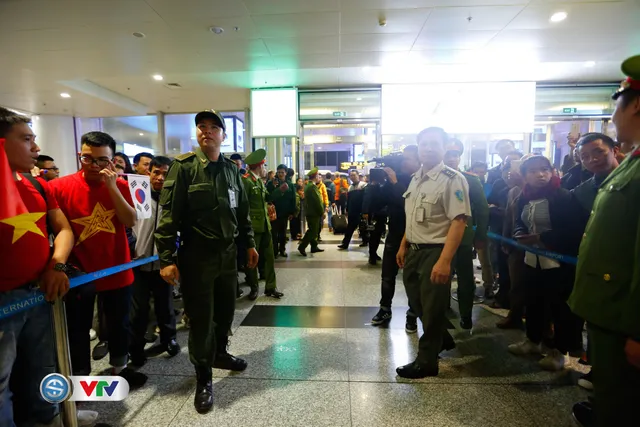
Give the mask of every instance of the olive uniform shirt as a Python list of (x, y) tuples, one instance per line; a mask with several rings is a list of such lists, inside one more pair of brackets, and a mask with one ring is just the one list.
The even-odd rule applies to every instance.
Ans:
[(471, 218), (469, 218), (461, 244), (462, 245), (472, 246), (475, 240), (484, 242), (487, 238), (487, 232), (489, 220), (489, 209), (488, 204), (481, 181), (476, 175), (466, 172), (461, 172), (467, 181), (469, 192), (469, 199), (471, 211)]
[(405, 200), (406, 224), (406, 242), (416, 244), (444, 244), (452, 222), (457, 217), (461, 215), (469, 217), (471, 212), (467, 179), (459, 172), (446, 166), (441, 162), (430, 170), (425, 172), (424, 165), (419, 171), (415, 173), (404, 196)]
[(271, 231), (271, 224), (270, 224), (266, 201), (268, 195), (267, 190), (262, 180), (249, 171), (241, 177), (249, 202), (251, 223), (254, 233), (262, 233)]

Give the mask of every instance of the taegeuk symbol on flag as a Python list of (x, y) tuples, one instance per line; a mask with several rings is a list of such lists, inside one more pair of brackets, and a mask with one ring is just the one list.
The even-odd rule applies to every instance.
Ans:
[(128, 174), (128, 183), (132, 199), (133, 199), (138, 219), (151, 219), (152, 211), (150, 203), (151, 198), (150, 187), (150, 180), (148, 176), (142, 175)]

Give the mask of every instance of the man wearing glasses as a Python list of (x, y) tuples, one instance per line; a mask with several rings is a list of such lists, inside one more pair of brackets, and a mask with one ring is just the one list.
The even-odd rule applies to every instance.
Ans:
[[(134, 226), (136, 215), (127, 182), (118, 178), (113, 161), (115, 150), (115, 140), (104, 132), (89, 132), (81, 137), (81, 151), (79, 155), (81, 171), (50, 182), (52, 192), (65, 215), (71, 224), (76, 242), (70, 260), (85, 272), (92, 272), (127, 263), (131, 261), (125, 228)], [(103, 303), (109, 338), (110, 369), (101, 375), (119, 375), (126, 379), (132, 389), (142, 386), (148, 377), (127, 367), (130, 331), (129, 313), (131, 302), (131, 287), (134, 277), (130, 269), (71, 290), (66, 301), (71, 359), (74, 375), (87, 375), (91, 372), (89, 334), (93, 318), (94, 304), (96, 293)]]
[(59, 168), (57, 167), (53, 158), (49, 156), (45, 155), (39, 155), (36, 162), (36, 166), (40, 169), (40, 176), (47, 181), (50, 181), (59, 177)]

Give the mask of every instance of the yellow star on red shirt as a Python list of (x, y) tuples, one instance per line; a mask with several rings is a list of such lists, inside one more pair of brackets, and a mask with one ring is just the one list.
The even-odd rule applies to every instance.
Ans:
[(72, 220), (73, 223), (79, 224), (85, 227), (80, 235), (76, 244), (77, 245), (83, 242), (83, 241), (92, 237), (101, 231), (115, 234), (116, 230), (111, 218), (115, 215), (115, 209), (106, 210), (101, 203), (98, 202), (94, 207), (92, 214), (89, 216)]
[(36, 222), (46, 213), (41, 212), (39, 213), (27, 213), (0, 220), (0, 222), (13, 226), (14, 228), (12, 243), (13, 244), (28, 232), (34, 233), (46, 238), (46, 237)]

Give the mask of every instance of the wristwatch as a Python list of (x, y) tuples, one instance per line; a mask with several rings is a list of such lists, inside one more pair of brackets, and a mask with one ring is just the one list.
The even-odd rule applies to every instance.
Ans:
[(53, 267), (54, 272), (55, 271), (64, 272), (66, 271), (66, 265), (62, 263), (56, 263)]

